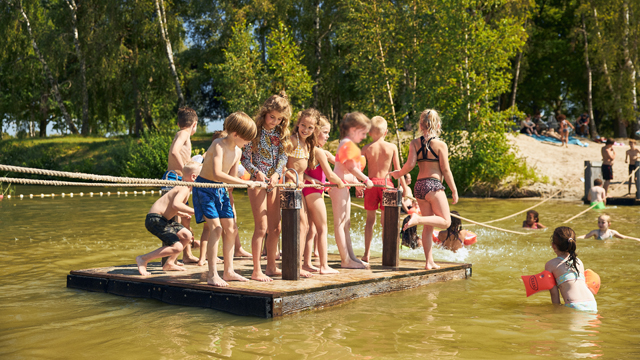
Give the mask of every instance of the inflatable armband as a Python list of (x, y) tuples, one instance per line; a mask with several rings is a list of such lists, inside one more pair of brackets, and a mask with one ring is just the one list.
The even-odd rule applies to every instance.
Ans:
[[(415, 206), (408, 210), (408, 214), (411, 215), (415, 213), (422, 216), (420, 208), (417, 206)], [(434, 233), (436, 233), (435, 230)]]
[(595, 295), (597, 294), (600, 288), (601, 282), (599, 275), (592, 270), (590, 269), (586, 269), (584, 273), (585, 277), (585, 281), (587, 286), (591, 292)]
[(357, 162), (359, 161), (362, 162), (360, 159), (361, 155), (361, 150), (354, 142), (349, 140), (344, 143), (338, 150), (335, 157), (336, 162), (344, 163), (349, 160), (353, 160)]
[(360, 170), (361, 171), (363, 171), (365, 169), (366, 165), (366, 157), (363, 155), (361, 155), (359, 160)]
[(240, 163), (238, 163), (237, 174), (238, 177), (244, 180), (249, 180), (251, 175), (250, 174)]
[(533, 294), (543, 290), (549, 290), (553, 288), (556, 284), (555, 278), (551, 272), (545, 270), (537, 275), (521, 276), (525, 286), (527, 297), (531, 296)]
[[(475, 244), (477, 241), (477, 236), (476, 234), (469, 231), (467, 231), (467, 235), (465, 237), (464, 242), (464, 246), (469, 246)], [(434, 230), (433, 233), (433, 242), (437, 243), (441, 243), (438, 237), (439, 233), (439, 231)]]

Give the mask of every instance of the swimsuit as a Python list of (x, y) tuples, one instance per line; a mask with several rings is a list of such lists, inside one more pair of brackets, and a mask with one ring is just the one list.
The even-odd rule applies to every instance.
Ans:
[(634, 164), (630, 164), (629, 167), (629, 174), (630, 174), (635, 170), (637, 166)]
[(445, 189), (441, 182), (437, 179), (433, 178), (425, 178), (423, 179), (418, 179), (415, 184), (414, 189), (415, 194), (417, 199), (424, 199), (429, 192), (433, 192)]
[[(281, 179), (283, 171), (288, 159), (287, 154), (283, 152), (283, 147), (278, 133), (274, 130), (270, 130), (262, 129), (257, 149), (253, 149), (253, 142), (248, 143), (243, 149), (241, 163), (246, 170), (251, 174), (251, 178), (255, 180), (255, 174), (259, 171), (266, 175), (268, 179), (275, 173), (279, 173)], [(267, 190), (267, 192), (272, 192), (273, 188)]]
[(592, 207), (595, 203), (594, 209), (599, 209), (597, 210), (605, 209), (606, 207), (603, 201), (595, 201), (590, 203)]
[(164, 246), (171, 246), (180, 241), (177, 233), (185, 228), (183, 225), (173, 220), (174, 219), (168, 220), (161, 215), (156, 213), (148, 213), (145, 220), (145, 226), (148, 231), (160, 239)]
[[(176, 171), (172, 170), (169, 170), (164, 173), (161, 179), (163, 180), (174, 181), (182, 181), (182, 176), (178, 175)], [(174, 188), (171, 186), (166, 186), (166, 185), (161, 187), (162, 192), (163, 191), (169, 191)]]
[[(584, 274), (578, 274), (572, 267), (568, 267), (570, 268), (563, 274), (556, 278), (556, 283), (558, 286), (567, 281), (572, 280), (583, 280), (585, 279)], [(570, 265), (565, 261), (566, 259), (562, 257), (557, 257), (557, 258), (563, 261), (561, 262)]]
[(297, 134), (295, 134), (298, 143), (295, 149), (291, 152), (287, 154), (290, 157), (301, 159), (309, 159), (309, 153), (305, 151), (305, 147), (300, 145), (302, 145)]
[[(204, 188), (194, 187), (192, 190), (192, 194), (194, 209), (194, 216), (197, 224), (204, 222), (205, 218), (210, 219), (214, 219), (218, 218), (223, 219), (234, 218), (234, 215), (227, 189), (223, 187), (219, 188)], [(197, 183), (223, 184), (222, 183), (209, 180), (198, 176), (195, 181)]]
[[(384, 188), (380, 187), (372, 187), (372, 188), (364, 190), (364, 206), (365, 210), (378, 210), (376, 209), (384, 210), (384, 206), (382, 206), (382, 202), (383, 192)], [(374, 185), (385, 185), (388, 187), (393, 187), (393, 184), (390, 179), (374, 178), (370, 178)]]
[[(564, 273), (556, 278), (556, 284), (558, 287), (562, 284), (570, 280), (579, 281), (585, 281), (584, 273), (577, 273), (572, 267), (568, 267), (570, 268)], [(596, 301), (591, 300), (593, 301), (573, 302), (569, 303), (565, 302), (565, 306), (581, 311), (597, 311), (597, 305)], [(566, 259), (562, 257), (556, 257), (564, 263), (566, 263)]]
[(593, 301), (575, 302), (569, 303), (565, 303), (565, 306), (579, 311), (596, 312), (597, 312), (597, 303), (595, 300)]
[[(421, 136), (420, 139), (421, 145), (420, 149), (416, 149), (416, 152), (418, 156), (422, 155), (422, 158), (417, 158), (417, 162), (429, 161), (427, 162), (439, 162), (439, 158), (438, 156), (433, 150), (430, 146), (430, 142), (436, 137), (431, 137), (425, 144), (425, 140), (424, 136)], [(428, 156), (429, 151), (434, 157), (435, 158), (431, 159), (429, 159)]]
[(603, 164), (601, 168), (604, 181), (605, 180), (613, 180), (613, 174), (612, 165), (605, 165)]
[[(304, 173), (313, 178), (323, 183), (327, 182), (326, 181), (326, 177), (319, 163), (313, 170), (306, 169)], [(306, 187), (302, 189), (302, 195), (306, 196), (313, 193), (323, 193), (323, 188)], [(305, 184), (311, 184), (311, 182), (305, 179)]]
[[(609, 236), (607, 237), (603, 237), (601, 232), (598, 228), (598, 234), (596, 238), (598, 240), (602, 240), (613, 239), (613, 232), (609, 232)], [(606, 235), (608, 231), (604, 233)]]

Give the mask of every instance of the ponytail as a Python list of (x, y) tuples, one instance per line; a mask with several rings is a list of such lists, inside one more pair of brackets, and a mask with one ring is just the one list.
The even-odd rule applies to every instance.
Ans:
[(566, 265), (575, 269), (576, 273), (580, 273), (577, 266), (578, 260), (577, 247), (576, 240), (576, 234), (571, 228), (567, 227), (559, 227), (554, 230), (552, 237), (552, 241), (556, 246), (556, 248), (560, 251), (569, 253), (569, 258)]

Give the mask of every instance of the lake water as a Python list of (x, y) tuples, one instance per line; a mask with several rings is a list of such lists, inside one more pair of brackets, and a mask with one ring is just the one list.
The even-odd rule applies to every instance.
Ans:
[[(129, 298), (66, 288), (66, 276), (70, 270), (134, 263), (135, 256), (155, 249), (160, 243), (144, 229), (144, 217), (157, 195), (122, 196), (87, 197), (88, 189), (20, 186), (17, 194), (76, 192), (74, 197), (3, 199), (0, 206), (0, 358), (192, 359), (209, 358), (259, 359), (525, 359), (543, 356), (554, 358), (640, 358), (640, 304), (639, 300), (640, 243), (632, 240), (579, 241), (579, 257), (602, 278), (602, 287), (597, 297), (599, 313), (590, 314), (552, 305), (547, 291), (526, 298), (521, 276), (543, 271), (545, 262), (555, 256), (550, 246), (550, 238), (553, 227), (586, 208), (577, 202), (547, 202), (539, 207), (540, 222), (552, 228), (523, 237), (475, 227), (468, 228), (478, 233), (478, 244), (457, 253), (435, 249), (435, 260), (473, 263), (473, 275), (470, 279), (436, 284), (412, 290), (362, 299), (317, 311), (307, 312), (274, 320), (235, 316), (208, 309), (173, 306), (154, 300)], [(484, 221), (504, 216), (533, 205), (531, 201), (483, 199), (463, 199), (453, 208), (469, 219)], [(640, 207), (619, 207), (605, 210), (613, 219), (612, 229), (640, 238)], [(353, 209), (352, 237), (357, 254), (362, 254), (364, 211)], [(580, 235), (595, 228), (598, 212), (591, 211), (570, 224)], [(239, 228), (243, 245), (249, 250), (253, 224), (251, 215), (241, 215)], [(251, 214), (247, 197), (242, 191), (236, 191), (238, 214)], [(515, 230), (520, 229), (523, 215), (493, 225)], [(380, 256), (381, 229), (376, 228), (372, 255)], [(401, 258), (424, 259), (420, 250), (401, 250)], [(330, 237), (330, 251), (338, 252)], [(85, 197), (76, 196), (79, 191), (85, 191)], [(195, 226), (198, 235), (202, 226)]]

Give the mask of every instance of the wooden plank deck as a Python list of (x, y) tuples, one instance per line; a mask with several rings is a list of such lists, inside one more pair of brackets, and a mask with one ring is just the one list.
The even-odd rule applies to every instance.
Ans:
[[(359, 298), (423, 286), (431, 283), (470, 278), (472, 271), (471, 264), (437, 262), (442, 268), (435, 270), (424, 270), (424, 260), (401, 260), (399, 267), (395, 269), (382, 267), (380, 258), (372, 258), (371, 269), (363, 270), (341, 269), (339, 255), (329, 255), (330, 266), (339, 270), (341, 274), (324, 276), (320, 275), (297, 281), (287, 281), (276, 278), (271, 283), (263, 283), (255, 281), (243, 282), (230, 282), (230, 287), (218, 288), (206, 284), (207, 268), (190, 265), (185, 265), (186, 271), (172, 272), (163, 272), (159, 263), (150, 263), (148, 269), (152, 275), (145, 277), (140, 276), (135, 265), (127, 265), (71, 271), (67, 278), (67, 287), (133, 297), (156, 299), (170, 304), (210, 308), (238, 315), (245, 315), (266, 318), (278, 317), (303, 311), (323, 308)], [(236, 258), (234, 266), (239, 274), (249, 278), (252, 271), (252, 260)]]

